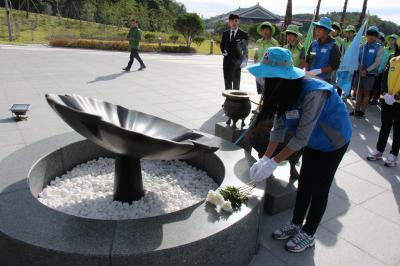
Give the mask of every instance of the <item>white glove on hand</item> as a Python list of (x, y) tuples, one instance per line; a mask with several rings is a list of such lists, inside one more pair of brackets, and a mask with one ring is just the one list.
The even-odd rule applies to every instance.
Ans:
[(254, 163), (250, 169), (250, 177), (253, 181), (253, 178), (260, 168), (263, 162), (267, 162), (271, 159), (270, 158), (264, 155), (261, 159)]
[(315, 70), (311, 70), (306, 73), (313, 76), (316, 76), (322, 73), (322, 69), (313, 69)]
[(225, 49), (222, 54), (224, 57), (228, 55), (228, 53)]
[(391, 105), (393, 105), (394, 104), (396, 100), (395, 100), (394, 96), (387, 93), (384, 95), (384, 100), (386, 104)]
[(262, 162), (260, 167), (258, 171), (256, 172), (254, 176), (251, 177), (252, 181), (259, 182), (264, 180), (270, 177), (273, 173), (277, 167), (278, 165), (274, 159), (271, 159), (266, 162)]

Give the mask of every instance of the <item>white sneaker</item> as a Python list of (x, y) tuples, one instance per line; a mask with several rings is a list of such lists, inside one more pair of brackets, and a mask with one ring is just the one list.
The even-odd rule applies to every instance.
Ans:
[(392, 154), (388, 154), (390, 155), (386, 158), (384, 166), (385, 165), (387, 167), (393, 167), (397, 166), (397, 157)]
[(382, 160), (383, 153), (382, 153), (378, 151), (374, 151), (369, 155), (367, 156), (367, 160), (370, 161), (375, 161)]
[(288, 241), (286, 245), (286, 249), (291, 252), (299, 253), (302, 252), (308, 248), (313, 247), (315, 244), (315, 236), (310, 236), (302, 230), (298, 233), (298, 234)]

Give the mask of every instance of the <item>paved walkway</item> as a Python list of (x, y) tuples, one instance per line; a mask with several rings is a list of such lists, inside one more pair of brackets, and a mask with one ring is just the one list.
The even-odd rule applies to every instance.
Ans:
[[(105, 100), (165, 118), (192, 128), (200, 128), (212, 133), (215, 122), (225, 120), (221, 111), (223, 83), (222, 72), (222, 58), (218, 56), (144, 54), (143, 58), (148, 67), (147, 71), (139, 72), (121, 73), (120, 68), (127, 64), (128, 53), (50, 48), (39, 46), (0, 46), (0, 160), (17, 149), (43, 138), (72, 130), (48, 107), (44, 97), (45, 93), (74, 93)], [(265, 215), (262, 237), (262, 247), (258, 256), (254, 258), (252, 265), (400, 265), (400, 168), (387, 169), (380, 163), (370, 163), (362, 160), (375, 145), (379, 128), (379, 110), (371, 107), (366, 120), (354, 120), (354, 135), (349, 152), (346, 155), (331, 190), (329, 206), (321, 226), (317, 234), (317, 244), (315, 248), (301, 254), (289, 254), (284, 249), (284, 242), (273, 241), (270, 235), (273, 230), (290, 219), (291, 210), (272, 217)], [(10, 117), (9, 107), (14, 103), (31, 103), (30, 120), (16, 124)], [(245, 70), (242, 74), (242, 88), (255, 93), (255, 81)]]

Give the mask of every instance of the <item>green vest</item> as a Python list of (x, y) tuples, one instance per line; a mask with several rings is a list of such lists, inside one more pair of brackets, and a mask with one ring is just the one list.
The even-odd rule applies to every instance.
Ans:
[(132, 49), (138, 49), (139, 47), (139, 43), (141, 39), (142, 32), (141, 31), (138, 27), (134, 28), (130, 28), (129, 32), (127, 36), (127, 38), (129, 41), (129, 48)]
[(279, 46), (279, 42), (276, 39), (272, 38), (268, 40), (264, 40), (263, 38), (260, 39), (256, 41), (256, 46), (258, 49), (257, 56), (258, 60), (260, 60), (262, 59), (265, 52), (267, 48), (274, 47), (275, 47)]
[(339, 36), (335, 37), (334, 39), (336, 43), (339, 48), (339, 50), (342, 45), (344, 40)]
[(300, 65), (301, 61), (301, 54), (303, 47), (304, 46), (299, 43), (294, 47), (293, 47), (288, 44), (283, 47), (291, 51), (292, 55), (293, 62), (295, 67), (298, 67)]
[(352, 40), (350, 41), (346, 38), (343, 40), (344, 42), (345, 51), (347, 51), (350, 46), (352, 42)]

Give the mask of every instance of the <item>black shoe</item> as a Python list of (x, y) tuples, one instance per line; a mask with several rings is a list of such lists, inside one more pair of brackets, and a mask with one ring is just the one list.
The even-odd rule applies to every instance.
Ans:
[(351, 116), (355, 116), (356, 112), (355, 110), (352, 111), (348, 114)]
[(125, 68), (123, 68), (122, 71), (124, 71), (129, 72), (131, 70), (127, 67)]
[(365, 113), (361, 111), (357, 111), (356, 113), (356, 117), (360, 118), (364, 118), (365, 114)]
[(141, 67), (137, 70), (141, 71), (147, 68), (146, 67), (145, 65), (141, 65), (143, 66), (139, 66)]

